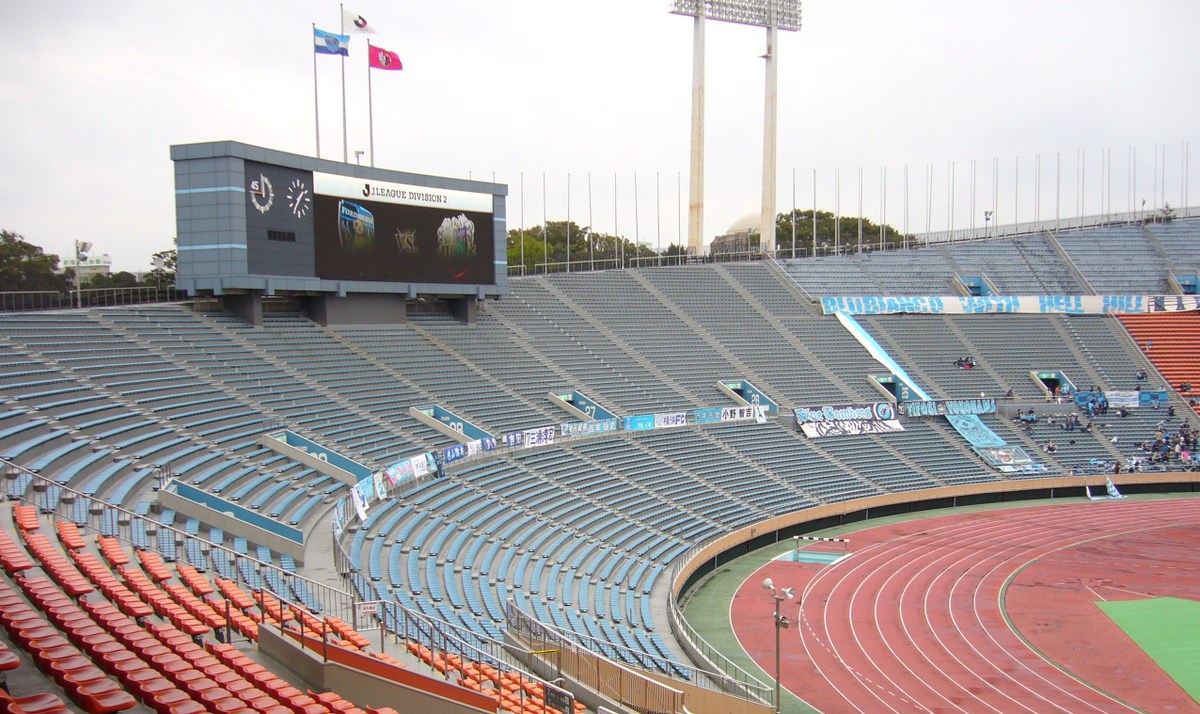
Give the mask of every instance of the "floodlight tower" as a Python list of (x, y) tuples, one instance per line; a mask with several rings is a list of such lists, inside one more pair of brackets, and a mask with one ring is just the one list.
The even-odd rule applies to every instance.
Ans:
[(762, 208), (760, 223), (760, 248), (773, 253), (775, 249), (777, 73), (777, 30), (798, 31), (801, 26), (800, 0), (671, 0), (671, 13), (694, 17), (691, 140), (689, 187), (688, 249), (690, 254), (699, 256), (703, 247), (704, 73), (704, 19), (765, 27), (767, 34), (764, 111)]

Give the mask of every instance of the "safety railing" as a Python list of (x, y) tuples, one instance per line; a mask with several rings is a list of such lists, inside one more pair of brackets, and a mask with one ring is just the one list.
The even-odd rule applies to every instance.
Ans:
[(529, 656), (537, 658), (574, 680), (623, 705), (639, 711), (669, 714), (685, 714), (685, 693), (660, 682), (599, 654), (576, 641), (554, 626), (541, 622), (509, 601), (506, 605), (506, 627), (511, 635), (527, 643)]
[[(170, 559), (177, 559), (157, 546), (168, 544), (178, 553), (200, 553), (206, 557), (227, 559), (231, 566), (234, 581), (254, 589), (269, 588), (272, 582), (285, 585), (292, 593), (274, 593), (281, 596), (304, 592), (305, 607), (314, 612), (332, 615), (348, 621), (353, 617), (353, 599), (350, 593), (310, 579), (226, 546), (213, 543), (203, 538), (79, 491), (8, 461), (0, 459), (3, 469), (3, 481), (0, 487), (8, 498), (35, 506), (41, 513), (72, 522), (92, 532), (115, 537), (133, 548), (153, 550)], [(262, 584), (249, 582), (247, 576), (253, 574)]]

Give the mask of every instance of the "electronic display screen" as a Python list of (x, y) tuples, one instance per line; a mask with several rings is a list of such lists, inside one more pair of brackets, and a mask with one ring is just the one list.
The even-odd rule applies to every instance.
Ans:
[(398, 282), (495, 284), (495, 240), (489, 195), (359, 180), (348, 177), (319, 174), (315, 175), (314, 222), (316, 276), (325, 279)]

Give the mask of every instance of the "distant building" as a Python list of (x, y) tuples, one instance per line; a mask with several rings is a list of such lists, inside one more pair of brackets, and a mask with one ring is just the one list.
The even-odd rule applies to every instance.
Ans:
[(732, 223), (725, 233), (714, 238), (709, 247), (709, 256), (726, 256), (752, 254), (761, 253), (760, 242), (761, 233), (757, 227), (760, 220), (760, 214), (756, 212), (745, 215)]

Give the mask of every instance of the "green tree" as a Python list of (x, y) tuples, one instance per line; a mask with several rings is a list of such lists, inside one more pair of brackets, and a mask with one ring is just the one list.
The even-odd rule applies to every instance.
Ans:
[(92, 275), (89, 279), (83, 286), (84, 289), (119, 288), (137, 287), (139, 284), (135, 275), (126, 271), (120, 271), (115, 273), (99, 273)]
[(22, 235), (6, 230), (0, 230), (0, 290), (9, 291), (54, 291), (65, 292), (71, 289), (74, 276), (73, 271), (57, 272), (59, 257), (53, 254), (47, 254), (39, 247), (25, 241)]
[(175, 281), (177, 266), (177, 249), (172, 249), (155, 252), (152, 256), (152, 263), (154, 267), (144, 278), (144, 284), (165, 287), (173, 286)]
[[(843, 216), (839, 219), (830, 211), (816, 211), (816, 235), (817, 255), (833, 254), (836, 247), (843, 253), (859, 251), (859, 218), (854, 216)], [(813, 256), (813, 211), (809, 209), (779, 214), (776, 225), (776, 246), (779, 253), (788, 257), (792, 254), (793, 220), (795, 221), (795, 254), (799, 257)], [(881, 227), (868, 219), (862, 218), (862, 252), (868, 252), (881, 249), (893, 249), (904, 246), (903, 234), (890, 225), (883, 225), (881, 241)]]
[[(525, 274), (536, 274), (546, 270), (542, 263), (559, 264), (568, 262), (568, 234), (570, 238), (569, 260), (572, 270), (585, 269), (582, 263), (593, 264), (598, 268), (617, 266), (624, 255), (626, 266), (634, 255), (655, 255), (654, 251), (636, 247), (623, 237), (602, 233), (593, 233), (589, 227), (580, 226), (574, 222), (560, 221), (550, 221), (545, 226), (540, 225), (519, 229), (510, 229), (507, 238), (508, 265), (512, 266), (525, 265)], [(551, 266), (550, 271), (565, 270), (561, 265)]]

